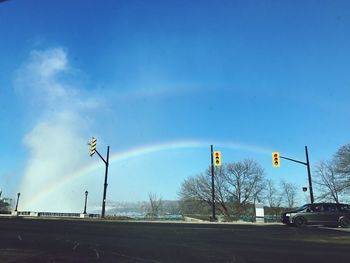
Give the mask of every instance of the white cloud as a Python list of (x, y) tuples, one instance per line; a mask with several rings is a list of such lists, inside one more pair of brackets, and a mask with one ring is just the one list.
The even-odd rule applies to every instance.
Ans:
[[(89, 133), (89, 124), (86, 119), (84, 111), (97, 106), (96, 102), (92, 103), (90, 99), (82, 99), (79, 90), (68, 85), (64, 81), (64, 74), (69, 74), (71, 70), (66, 53), (61, 47), (42, 51), (33, 51), (28, 61), (21, 66), (17, 73), (17, 77), (14, 85), (21, 95), (25, 97), (25, 101), (31, 101), (31, 106), (39, 104), (40, 108), (33, 128), (24, 138), (23, 142), (29, 151), (29, 155), (19, 191), (21, 192), (21, 210), (77, 212), (81, 210), (81, 200), (73, 195), (80, 189), (69, 189), (70, 185), (64, 189), (57, 189), (50, 194), (49, 198), (41, 199), (31, 202), (34, 196), (62, 180), (64, 176), (75, 171), (87, 161), (88, 148), (86, 144)], [(81, 192), (86, 191), (80, 188)]]
[(32, 63), (28, 65), (34, 69), (38, 75), (45, 79), (49, 79), (55, 76), (55, 74), (59, 73), (67, 69), (68, 63), (67, 58), (67, 54), (61, 48), (52, 49), (43, 51), (32, 51)]
[(76, 91), (68, 86), (63, 82), (58, 80), (60, 74), (69, 72), (69, 67), (66, 53), (62, 48), (53, 49), (42, 51), (32, 51), (29, 60), (21, 66), (17, 73), (17, 77), (15, 83), (16, 90), (23, 96), (27, 97), (33, 102), (43, 104), (46, 106), (55, 106), (64, 102), (68, 99), (74, 98)]
[[(57, 191), (57, 195), (52, 197), (50, 202), (42, 202), (41, 207), (37, 207), (35, 203), (31, 203), (26, 207), (26, 200), (28, 201), (38, 193), (46, 188), (58, 183), (67, 174), (73, 173), (77, 168), (82, 165), (85, 159), (82, 153), (87, 153), (86, 141), (83, 137), (84, 129), (83, 124), (84, 122), (78, 114), (71, 112), (65, 112), (53, 115), (51, 119), (37, 123), (30, 133), (25, 136), (24, 141), (25, 145), (29, 148), (30, 154), (25, 171), (20, 191), (23, 197), (25, 209), (44, 210), (57, 210), (57, 205), (62, 205), (55, 199), (59, 196), (62, 200), (62, 192)], [(65, 201), (67, 209), (74, 209), (74, 205), (72, 206), (74, 200), (68, 197)]]

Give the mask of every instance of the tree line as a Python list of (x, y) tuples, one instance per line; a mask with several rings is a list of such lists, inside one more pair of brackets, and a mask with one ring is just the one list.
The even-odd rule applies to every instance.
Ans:
[[(297, 205), (298, 195), (300, 191), (295, 183), (289, 182), (283, 180), (278, 184), (271, 180), (266, 178), (264, 170), (259, 163), (251, 159), (244, 160), (225, 164), (215, 168), (214, 178), (215, 186), (215, 202), (217, 211), (226, 217), (238, 219), (243, 215), (254, 214), (254, 204), (258, 202), (263, 203), (270, 208), (270, 213), (277, 215), (285, 208), (292, 208)], [(316, 201), (327, 201), (342, 202), (349, 201), (350, 179), (350, 143), (340, 148), (331, 161), (323, 161), (315, 166), (314, 177), (314, 182), (317, 187)], [(183, 181), (181, 185), (178, 193), (180, 200), (180, 206), (182, 213), (187, 214), (193, 213), (204, 214), (210, 214), (210, 209), (212, 205), (211, 182), (211, 172), (210, 167), (204, 172), (188, 178)]]

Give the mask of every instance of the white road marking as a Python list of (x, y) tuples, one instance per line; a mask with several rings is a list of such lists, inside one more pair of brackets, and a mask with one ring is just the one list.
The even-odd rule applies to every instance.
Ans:
[(333, 227), (319, 227), (317, 228), (324, 229), (333, 230), (337, 231), (346, 232), (350, 232), (350, 228)]
[(79, 246), (79, 242), (76, 242), (72, 249), (73, 250), (77, 250), (75, 249)]
[(136, 257), (130, 256), (116, 252), (112, 252), (112, 254), (127, 258), (128, 259), (130, 259), (134, 261), (137, 260), (135, 261), (149, 262), (160, 263), (160, 261), (153, 260), (141, 258), (140, 257)]
[(202, 227), (187, 227), (189, 228), (185, 228), (183, 229), (198, 230), (206, 230), (223, 231), (229, 231), (233, 232), (232, 231), (236, 232), (240, 231), (244, 232), (251, 231), (256, 231), (253, 229), (240, 229), (224, 228), (218, 228)]
[(99, 253), (97, 249), (93, 249), (96, 255), (96, 259), (99, 259), (100, 257)]

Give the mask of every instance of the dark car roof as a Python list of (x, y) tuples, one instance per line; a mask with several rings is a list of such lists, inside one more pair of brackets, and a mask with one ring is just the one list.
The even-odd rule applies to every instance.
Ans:
[(314, 204), (309, 203), (308, 205), (346, 205), (346, 206), (349, 204), (339, 203), (332, 203), (326, 202), (322, 202), (320, 203), (312, 203)]

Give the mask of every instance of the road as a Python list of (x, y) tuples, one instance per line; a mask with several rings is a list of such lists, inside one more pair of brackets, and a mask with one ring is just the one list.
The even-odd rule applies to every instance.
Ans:
[(350, 262), (350, 233), (328, 229), (320, 229), (312, 227), (296, 228), (279, 225), (223, 224), (184, 224), (162, 223), (116, 222), (73, 220), (15, 219), (0, 219), (0, 262), (233, 262)]

